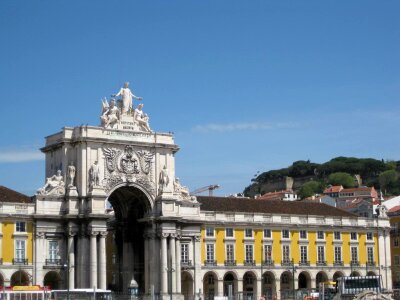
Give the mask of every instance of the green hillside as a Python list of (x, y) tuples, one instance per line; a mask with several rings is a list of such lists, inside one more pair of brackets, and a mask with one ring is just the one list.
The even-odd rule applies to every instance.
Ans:
[(284, 181), (286, 177), (292, 177), (295, 183), (294, 188), (303, 198), (313, 192), (322, 192), (323, 189), (330, 184), (334, 185), (341, 184), (346, 187), (358, 185), (355, 179), (356, 174), (361, 176), (363, 186), (373, 186), (377, 189), (381, 189), (385, 195), (396, 195), (400, 194), (400, 161), (387, 161), (368, 158), (336, 157), (327, 162), (320, 164), (309, 161), (296, 161), (290, 167), (264, 172), (252, 179), (252, 184), (245, 188), (244, 193), (247, 196), (252, 197), (257, 194), (266, 192), (273, 187)]

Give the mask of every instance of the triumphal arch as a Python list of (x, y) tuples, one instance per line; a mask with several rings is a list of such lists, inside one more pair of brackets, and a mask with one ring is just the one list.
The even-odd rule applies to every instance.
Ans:
[[(175, 176), (175, 153), (179, 150), (171, 133), (154, 132), (150, 127), (148, 115), (143, 111), (142, 99), (134, 95), (126, 83), (117, 94), (101, 101), (102, 108), (99, 126), (64, 127), (62, 131), (46, 137), (46, 143), (42, 150), (46, 158), (46, 183), (36, 193), (36, 215), (35, 274), (36, 282), (42, 282), (44, 273), (50, 268), (67, 270), (64, 287), (75, 288), (93, 288), (106, 289), (111, 287), (125, 293), (130, 285), (137, 283), (140, 293), (149, 295), (153, 293), (169, 298), (172, 293), (177, 300), (181, 294), (180, 239), (188, 240), (197, 257), (196, 261), (200, 261), (200, 205)], [(194, 277), (200, 278), (200, 263), (192, 269)]]

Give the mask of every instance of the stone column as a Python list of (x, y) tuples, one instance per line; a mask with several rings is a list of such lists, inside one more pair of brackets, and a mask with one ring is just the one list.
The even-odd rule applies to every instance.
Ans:
[(98, 232), (92, 232), (94, 231), (90, 232), (90, 288), (94, 288), (95, 286), (97, 289), (97, 236)]
[[(45, 233), (43, 232), (36, 232), (35, 251), (35, 266), (34, 266), (36, 270), (35, 275), (36, 275), (35, 282), (35, 283), (39, 285), (43, 285), (43, 273), (42, 275), (43, 266), (45, 263), (46, 255), (46, 251), (44, 246), (45, 242)], [(1, 252), (2, 248), (1, 237), (1, 233), (0, 236), (0, 257), (3, 257)], [(6, 278), (3, 279), (6, 280)]]
[(180, 240), (180, 236), (177, 236), (176, 239), (176, 293), (181, 294), (181, 249)]
[(223, 297), (224, 292), (223, 285), (224, 287), (223, 283), (224, 283), (223, 279), (219, 280), (217, 280), (217, 284), (218, 288), (217, 293), (218, 296)]
[(69, 289), (75, 289), (75, 256), (74, 247), (75, 249), (74, 242), (74, 238), (76, 234), (76, 232), (69, 231), (68, 234), (68, 243), (67, 252), (68, 258), (67, 269), (69, 281), (68, 283)]
[(262, 283), (263, 285), (262, 277), (259, 279), (257, 279), (257, 295), (256, 295), (258, 299), (262, 294)]
[(99, 243), (99, 269), (98, 267), (99, 275), (99, 288), (102, 289), (106, 289), (106, 245), (105, 241), (107, 234), (107, 232), (101, 232), (99, 238), (100, 236)]
[(150, 293), (150, 289), (149, 280), (150, 276), (149, 261), (149, 234), (145, 233), (144, 236), (144, 266), (145, 284), (145, 294)]
[(195, 236), (194, 239), (194, 255), (193, 259), (194, 263), (194, 270), (195, 274), (194, 279), (194, 292), (196, 295), (199, 291), (199, 289), (202, 289), (201, 266), (201, 246), (200, 242), (201, 240), (200, 236)]
[(175, 240), (175, 236), (177, 235), (171, 234), (169, 240), (169, 248), (171, 261), (170, 266), (169, 272), (170, 270), (171, 289), (171, 293), (174, 294), (176, 293), (176, 275), (173, 273), (178, 272), (178, 271), (176, 267), (176, 255)]
[(161, 288), (160, 292), (163, 294), (167, 294), (168, 292), (168, 286), (167, 259), (167, 241), (166, 239), (168, 235), (163, 233), (162, 235), (161, 233), (161, 262), (160, 266), (161, 270), (160, 269), (161, 279)]
[(237, 290), (234, 290), (234, 293), (242, 293), (243, 291), (243, 281), (242, 279), (238, 279), (237, 282)]
[(276, 293), (277, 299), (280, 299), (281, 297), (280, 293), (281, 287), (280, 281), (279, 277), (278, 280), (276, 277), (275, 282), (275, 292), (273, 289), (273, 293)]

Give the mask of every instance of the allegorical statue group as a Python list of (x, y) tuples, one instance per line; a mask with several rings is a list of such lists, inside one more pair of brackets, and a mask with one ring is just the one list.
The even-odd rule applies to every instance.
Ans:
[[(143, 105), (141, 102), (135, 109), (133, 106), (133, 99), (142, 100), (142, 97), (135, 96), (129, 88), (129, 84), (127, 81), (117, 94), (110, 96), (112, 97), (108, 102), (106, 98), (102, 100), (102, 106), (101, 125), (106, 128), (114, 128), (114, 125), (118, 123), (123, 115), (129, 116), (133, 116), (133, 123), (137, 126), (138, 130), (148, 132), (152, 132), (149, 126), (149, 119), (148, 115), (143, 112)], [(116, 100), (116, 97), (120, 97), (120, 99)]]

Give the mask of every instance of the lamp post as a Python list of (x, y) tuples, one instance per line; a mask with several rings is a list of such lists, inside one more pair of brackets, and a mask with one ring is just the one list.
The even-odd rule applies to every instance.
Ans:
[(66, 276), (67, 292), (67, 300), (71, 299), (69, 297), (70, 293), (69, 278), (70, 266), (69, 262), (69, 258), (67, 255), (67, 259), (66, 262), (63, 266), (66, 271)]
[(293, 258), (291, 263), (292, 267), (292, 282), (293, 296), (293, 300), (295, 300), (295, 273), (297, 270), (297, 269), (294, 264), (294, 260)]

